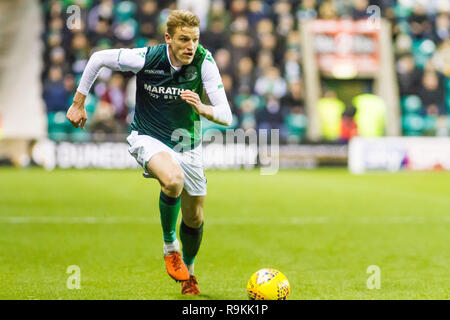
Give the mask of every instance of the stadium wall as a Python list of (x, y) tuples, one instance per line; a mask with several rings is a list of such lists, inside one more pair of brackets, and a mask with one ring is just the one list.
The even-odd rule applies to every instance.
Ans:
[(28, 146), (30, 141), (47, 136), (47, 126), (45, 108), (41, 93), (42, 89), (41, 75), (42, 63), (42, 46), (40, 35), (42, 28), (41, 10), (37, 1), (21, 0), (2, 0), (0, 4), (0, 128), (0, 159), (9, 158), (15, 165), (26, 165), (29, 161)]

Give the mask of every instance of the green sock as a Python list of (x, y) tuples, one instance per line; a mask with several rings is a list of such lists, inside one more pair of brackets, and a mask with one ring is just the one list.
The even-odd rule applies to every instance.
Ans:
[(203, 231), (203, 224), (198, 228), (192, 228), (188, 226), (182, 220), (180, 228), (180, 239), (182, 243), (182, 251), (183, 259), (186, 265), (190, 265), (193, 264), (195, 258), (199, 250), (202, 239)]
[(165, 242), (172, 242), (176, 240), (176, 227), (178, 215), (180, 208), (181, 204), (180, 197), (173, 198), (167, 195), (161, 191), (159, 200), (159, 204), (161, 223), (163, 231), (163, 237)]

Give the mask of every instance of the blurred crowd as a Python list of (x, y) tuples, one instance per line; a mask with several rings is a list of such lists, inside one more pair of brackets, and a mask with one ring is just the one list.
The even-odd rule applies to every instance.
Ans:
[[(368, 17), (367, 7), (376, 4), (381, 10), (381, 15), (392, 22), (397, 74), (402, 112), (402, 127), (404, 135), (443, 135), (448, 132), (450, 105), (450, 1), (430, 0), (426, 1), (362, 0), (221, 0), (175, 1), (148, 0), (130, 1), (102, 0), (43, 0), (45, 31), (42, 36), (45, 44), (43, 82), (43, 95), (47, 106), (50, 137), (55, 140), (74, 139), (105, 139), (118, 133), (126, 133), (133, 117), (135, 86), (134, 75), (130, 73), (115, 73), (103, 68), (88, 97), (86, 107), (89, 117), (87, 132), (73, 131), (65, 120), (65, 114), (90, 55), (95, 51), (112, 48), (153, 46), (164, 41), (165, 21), (170, 10), (178, 8), (190, 9), (198, 14), (202, 22), (200, 43), (211, 51), (219, 68), (234, 117), (233, 128), (279, 128), (281, 140), (288, 142), (300, 142), (305, 139), (308, 118), (305, 113), (305, 88), (302, 71), (302, 51), (299, 27), (301, 21), (308, 19), (337, 19), (342, 18), (359, 19)], [(353, 122), (354, 110), (347, 107), (342, 110), (341, 136), (329, 138), (345, 140), (359, 133)], [(73, 29), (69, 28), (67, 8), (74, 4), (81, 8), (81, 24)], [(213, 127), (213, 123), (205, 122), (203, 128)]]

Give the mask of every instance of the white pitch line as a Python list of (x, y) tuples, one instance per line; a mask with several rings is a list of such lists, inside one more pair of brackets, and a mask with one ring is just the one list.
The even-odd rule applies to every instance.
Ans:
[[(423, 217), (404, 216), (406, 217), (393, 217), (381, 218), (365, 217), (353, 218), (305, 217), (262, 219), (245, 217), (241, 218), (205, 218), (205, 222), (209, 225), (267, 225), (301, 225), (324, 224), (411, 224), (438, 223), (450, 223), (450, 216), (432, 219)], [(159, 218), (141, 217), (74, 217), (52, 216), (0, 216), (0, 224), (160, 224)]]

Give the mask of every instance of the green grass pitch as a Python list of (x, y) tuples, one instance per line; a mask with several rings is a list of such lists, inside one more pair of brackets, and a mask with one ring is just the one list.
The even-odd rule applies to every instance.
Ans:
[[(140, 171), (60, 170), (49, 172), (39, 169), (18, 170), (2, 168), (0, 172), (0, 299), (246, 299), (246, 283), (252, 273), (263, 267), (272, 267), (281, 270), (291, 282), (291, 299), (449, 299), (450, 277), (450, 172), (426, 172), (390, 174), (377, 173), (355, 176), (345, 170), (329, 169), (309, 171), (282, 171), (272, 176), (261, 176), (258, 171), (208, 171), (208, 196), (206, 200), (204, 236), (195, 267), (202, 295), (198, 297), (183, 297), (179, 285), (166, 275), (162, 254), (162, 237), (158, 208), (159, 186), (156, 180), (142, 179)], [(69, 275), (65, 272), (70, 265), (79, 265), (81, 273), (81, 289), (69, 290), (66, 285)], [(367, 289), (367, 268), (372, 265), (380, 267), (380, 289)]]

